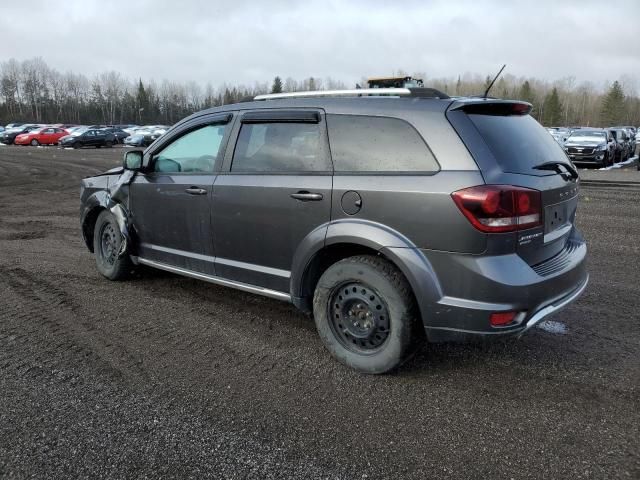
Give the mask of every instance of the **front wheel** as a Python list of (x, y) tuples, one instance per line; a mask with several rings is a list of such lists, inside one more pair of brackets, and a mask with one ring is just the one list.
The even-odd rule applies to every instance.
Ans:
[(112, 148), (113, 144), (111, 141), (106, 141), (105, 143), (105, 147), (108, 148)]
[(378, 374), (387, 372), (399, 366), (409, 357), (421, 335), (417, 317), (415, 303), (409, 284), (395, 266), (383, 258), (368, 255), (347, 258), (336, 263), (325, 271), (318, 282), (314, 295), (313, 306), (316, 327), (325, 346), (336, 359), (345, 365), (363, 373)]
[(30, 142), (31, 146), (38, 146), (39, 144), (38, 140), (34, 139)]
[(99, 215), (96, 221), (93, 238), (94, 254), (95, 254), (97, 269), (102, 275), (111, 280), (120, 280), (128, 277), (133, 267), (130, 259), (126, 251), (121, 251), (126, 245), (115, 218), (111, 212), (104, 210)]

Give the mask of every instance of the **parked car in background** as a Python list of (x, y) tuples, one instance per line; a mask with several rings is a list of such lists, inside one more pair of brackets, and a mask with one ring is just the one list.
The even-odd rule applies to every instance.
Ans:
[(563, 145), (565, 141), (569, 134), (569, 132), (567, 129), (558, 127), (550, 127), (552, 128), (547, 128), (547, 130), (557, 142), (561, 145)]
[(77, 126), (67, 129), (70, 135), (76, 136), (82, 133), (87, 130), (88, 130), (89, 127), (85, 126)]
[(4, 132), (5, 128), (1, 126), (0, 127), (0, 133)]
[(134, 133), (124, 139), (123, 143), (125, 146), (138, 147), (143, 147), (148, 146), (145, 142), (145, 135), (137, 133)]
[(631, 144), (631, 155), (634, 156), (635, 154), (636, 147), (637, 143), (638, 143), (636, 139), (637, 129), (634, 127), (625, 127), (629, 133), (629, 137)]
[(572, 162), (576, 164), (596, 164), (604, 167), (614, 165), (616, 148), (614, 138), (609, 131), (602, 129), (580, 129), (572, 132), (564, 143), (564, 148)]
[(116, 140), (116, 143), (123, 143), (126, 138), (130, 136), (131, 135), (127, 132), (119, 128), (113, 127), (108, 127), (102, 130), (109, 132), (113, 134)]
[(110, 148), (116, 143), (116, 139), (113, 134), (102, 129), (87, 129), (87, 130), (77, 135), (69, 135), (60, 139), (60, 145), (64, 147), (80, 148), (85, 147), (93, 147), (97, 148), (104, 147)]
[(150, 145), (164, 134), (171, 127), (160, 125), (155, 125), (153, 126), (149, 126), (141, 127), (135, 130), (130, 137), (126, 139), (125, 144), (131, 146), (145, 147)]
[(18, 122), (16, 123), (10, 123), (5, 126), (5, 130), (14, 129), (20, 127), (24, 125), (28, 125), (24, 122)]
[[(627, 147), (621, 135), (614, 129), (607, 129), (613, 137), (615, 141), (615, 150), (614, 161), (619, 162), (625, 160), (626, 151)], [(619, 139), (620, 136), (620, 141)]]
[(35, 129), (25, 133), (20, 134), (15, 137), (14, 143), (17, 145), (30, 145), (34, 146), (43, 145), (56, 145), (62, 137), (67, 136), (68, 132), (62, 128), (50, 127), (43, 127), (45, 128)]
[(109, 125), (108, 127), (122, 130), (130, 134), (133, 133), (134, 128), (135, 129), (140, 127), (139, 126), (134, 124), (120, 124), (116, 125)]
[(10, 145), (14, 143), (16, 137), (21, 134), (27, 133), (33, 130), (42, 128), (42, 125), (30, 124), (23, 124), (23, 125), (13, 128), (6, 129), (2, 134), (2, 137), (0, 137), (0, 140), (2, 143)]
[(628, 130), (619, 127), (615, 127), (609, 129), (616, 141), (617, 145), (617, 161), (625, 161), (629, 158), (634, 155), (635, 144), (632, 144), (629, 134)]

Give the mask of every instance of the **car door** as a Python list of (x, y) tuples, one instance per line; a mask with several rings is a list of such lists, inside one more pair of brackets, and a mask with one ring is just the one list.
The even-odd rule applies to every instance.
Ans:
[(94, 130), (88, 130), (78, 137), (78, 141), (80, 142), (82, 146), (95, 146), (95, 139), (96, 131)]
[(244, 112), (237, 121), (232, 133), (233, 147), (228, 147), (223, 168), (214, 185), (212, 218), (217, 275), (236, 281), (288, 293), (291, 267), (296, 249), (309, 233), (330, 221), (332, 182), (332, 172), (323, 111), (314, 109), (306, 110), (256, 110)]
[(106, 132), (103, 130), (95, 130), (95, 134), (93, 146), (104, 146), (106, 141)]
[(231, 114), (219, 114), (184, 125), (145, 155), (144, 168), (135, 178), (130, 186), (130, 205), (134, 228), (138, 238), (139, 255), (143, 259), (192, 271), (214, 275), (215, 271), (210, 212), (212, 189), (217, 169), (221, 163), (230, 128)]
[(55, 133), (55, 128), (47, 128), (40, 131), (42, 132), (38, 135), (36, 137), (41, 144), (47, 144), (54, 143), (53, 137), (54, 131)]

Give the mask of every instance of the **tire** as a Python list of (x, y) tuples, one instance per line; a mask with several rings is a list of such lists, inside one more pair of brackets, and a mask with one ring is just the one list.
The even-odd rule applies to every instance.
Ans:
[(388, 261), (380, 257), (366, 255), (347, 258), (333, 264), (321, 275), (315, 290), (313, 302), (314, 318), (317, 330), (324, 345), (339, 362), (362, 373), (379, 374), (391, 371), (409, 358), (418, 340), (422, 338), (423, 331), (418, 322), (417, 311), (410, 286), (402, 274)]
[(40, 145), (39, 141), (35, 139), (32, 139), (30, 143), (30, 145), (35, 147)]
[(93, 237), (94, 254), (98, 271), (105, 277), (111, 280), (121, 280), (127, 278), (133, 269), (133, 265), (127, 253), (118, 255), (122, 246), (123, 239), (114, 216), (111, 212), (104, 210), (99, 214), (94, 228)]
[(73, 150), (74, 149), (77, 149), (81, 147), (81, 146), (80, 142), (74, 142), (72, 145)]
[(107, 148), (111, 148), (113, 147), (113, 143), (110, 141), (106, 141), (105, 143), (105, 147)]

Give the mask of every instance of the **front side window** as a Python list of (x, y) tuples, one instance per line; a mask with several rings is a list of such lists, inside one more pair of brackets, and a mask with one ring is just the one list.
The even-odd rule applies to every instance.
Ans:
[(158, 153), (154, 158), (153, 171), (158, 172), (187, 173), (213, 172), (215, 162), (218, 157), (227, 125), (220, 124), (218, 125), (208, 125), (189, 132), (174, 141)]
[(351, 115), (328, 115), (327, 120), (329, 139), (333, 163), (336, 172), (383, 172), (388, 173), (437, 172), (439, 167), (433, 155), (418, 132), (407, 122), (397, 118)]
[(269, 173), (317, 172), (326, 172), (331, 170), (319, 123), (244, 123), (241, 127), (235, 149), (231, 170), (235, 172), (248, 173), (252, 172)]

